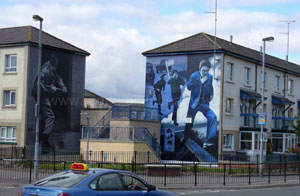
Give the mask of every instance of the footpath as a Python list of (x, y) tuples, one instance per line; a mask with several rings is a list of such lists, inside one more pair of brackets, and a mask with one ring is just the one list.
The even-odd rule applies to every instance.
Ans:
[(290, 180), (286, 182), (274, 182), (269, 184), (267, 183), (259, 182), (261, 183), (250, 184), (240, 183), (223, 185), (219, 184), (211, 185), (204, 185), (198, 184), (197, 186), (189, 184), (168, 184), (167, 186), (161, 185), (156, 185), (157, 188), (164, 190), (229, 190), (248, 189), (260, 189), (269, 188), (288, 187), (299, 186), (300, 188), (300, 181), (298, 180)]

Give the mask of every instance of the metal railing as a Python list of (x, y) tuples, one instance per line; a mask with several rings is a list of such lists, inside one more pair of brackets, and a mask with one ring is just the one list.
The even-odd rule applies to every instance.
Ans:
[[(220, 161), (217, 163), (193, 162), (175, 161), (162, 161), (151, 159), (151, 153), (144, 153), (136, 152), (132, 153), (108, 152), (90, 152), (90, 156), (99, 157), (89, 164), (90, 167), (95, 168), (120, 169), (130, 171), (135, 173), (154, 185), (176, 185), (187, 184), (196, 186), (201, 185), (225, 185), (232, 184), (236, 185), (245, 184), (254, 184), (278, 182), (283, 182), (300, 180), (300, 160), (288, 162), (285, 159), (280, 162), (265, 162), (262, 178), (259, 175), (259, 165), (251, 162)], [(21, 181), (31, 183), (33, 179), (33, 159), (28, 159), (24, 157), (20, 159), (0, 159), (0, 180), (7, 181)], [(49, 175), (69, 168), (73, 162), (81, 162), (84, 155), (79, 153), (77, 157), (73, 156), (73, 160), (66, 158), (67, 154), (63, 155), (64, 152), (70, 154), (70, 152), (49, 151), (48, 154), (42, 154), (39, 163), (39, 179), (43, 178)], [(118, 162), (114, 159), (108, 158), (117, 156), (133, 156), (131, 163), (126, 163)], [(33, 155), (33, 153), (26, 152)]]
[(112, 108), (112, 118), (123, 118), (127, 119), (146, 120), (159, 120), (158, 110), (156, 108), (152, 108), (137, 106), (115, 106), (115, 104)]
[(293, 130), (293, 124), (294, 120), (293, 118), (279, 119), (283, 117), (272, 117), (273, 123), (274, 123), (273, 125), (274, 129), (278, 129)]
[(102, 118), (98, 121), (97, 122), (95, 125), (96, 126), (105, 126), (109, 125), (111, 118), (112, 113), (112, 109), (110, 108)]
[(258, 122), (258, 116), (247, 116), (247, 114), (242, 114), (245, 116), (241, 116), (240, 119), (240, 123), (242, 126), (243, 127), (248, 127), (257, 128), (259, 127)]

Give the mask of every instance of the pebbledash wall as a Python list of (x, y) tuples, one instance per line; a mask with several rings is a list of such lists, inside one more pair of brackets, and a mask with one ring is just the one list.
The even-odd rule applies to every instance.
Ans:
[[(218, 151), (218, 135), (219, 125), (220, 103), (221, 55), (217, 53), (214, 64), (214, 54), (193, 54), (195, 55), (159, 56), (147, 57), (146, 68), (145, 107), (157, 108), (160, 114), (161, 126), (161, 144), (163, 151), (163, 158), (170, 159), (177, 159), (186, 160), (195, 159), (190, 154), (201, 153), (208, 153), (207, 159), (210, 159), (210, 156), (217, 159)], [(205, 63), (204, 67), (208, 72), (206, 81), (201, 81), (201, 64)], [(194, 120), (192, 115), (196, 113)]]

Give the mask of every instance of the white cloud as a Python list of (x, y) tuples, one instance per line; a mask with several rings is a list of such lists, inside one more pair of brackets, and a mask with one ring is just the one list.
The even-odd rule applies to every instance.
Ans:
[[(10, 1), (8, 5), (0, 3), (0, 17), (6, 19), (1, 21), (0, 27), (5, 27), (31, 25), (38, 27), (38, 23), (31, 20), (33, 14), (39, 14), (45, 19), (43, 27), (45, 31), (59, 38), (90, 52), (91, 56), (87, 57), (86, 84), (87, 88), (104, 97), (114, 99), (142, 99), (144, 95), (145, 77), (145, 66), (146, 58), (142, 56), (141, 52), (169, 43), (200, 32), (214, 34), (214, 15), (206, 14), (193, 10), (183, 11), (179, 8), (187, 3), (200, 2), (193, 0), (184, 1), (177, 0), (167, 1), (177, 6), (178, 10), (168, 14), (162, 13), (157, 0), (141, 1), (137, 0), (129, 1), (120, 1), (116, 0), (108, 1), (86, 0), (87, 1), (74, 0), (66, 1), (54, 0), (50, 2), (42, 0), (38, 1), (26, 0), (28, 1)], [(265, 0), (262, 5), (259, 0), (251, 1), (219, 1), (217, 36), (226, 39), (233, 35), (233, 42), (258, 50), (262, 43), (261, 39), (266, 36), (275, 36), (275, 42), (268, 44), (268, 53), (280, 55), (283, 59), (286, 52), (286, 36), (278, 34), (287, 30), (285, 24), (278, 23), (278, 20), (289, 19), (291, 18), (299, 22), (291, 25), (290, 44), (290, 58), (300, 64), (299, 56), (292, 56), (300, 53), (300, 36), (300, 29), (299, 25), (300, 19), (300, 12), (284, 15), (270, 12), (255, 12), (240, 8), (236, 8), (235, 3), (239, 6), (248, 6), (269, 5), (277, 3), (288, 3), (297, 1)], [(214, 4), (213, 0), (203, 2), (203, 7)]]
[[(278, 4), (290, 3), (297, 2), (297, 0), (262, 0), (242, 0), (221, 0), (221, 1), (219, 0), (218, 3), (219, 6), (226, 7), (241, 6), (264, 6)], [(212, 4), (212, 0), (208, 1)]]

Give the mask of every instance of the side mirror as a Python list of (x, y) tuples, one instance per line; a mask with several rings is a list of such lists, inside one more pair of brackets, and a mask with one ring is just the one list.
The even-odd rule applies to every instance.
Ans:
[(156, 190), (156, 186), (152, 185), (149, 185), (148, 190), (149, 191), (151, 191)]

